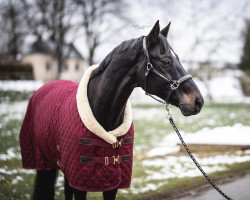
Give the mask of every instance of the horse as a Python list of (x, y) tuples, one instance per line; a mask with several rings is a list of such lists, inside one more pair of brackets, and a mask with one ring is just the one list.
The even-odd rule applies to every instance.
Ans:
[[(20, 135), (20, 142), (23, 167), (37, 169), (32, 200), (54, 199), (54, 187), (58, 169), (62, 170), (65, 176), (64, 191), (66, 200), (76, 199), (80, 200), (87, 199), (87, 191), (102, 191), (104, 200), (115, 200), (118, 189), (129, 187), (131, 179), (133, 144), (133, 130), (131, 108), (128, 100), (134, 88), (141, 87), (147, 94), (156, 96), (167, 103), (178, 107), (184, 116), (194, 115), (200, 112), (204, 102), (203, 98), (197, 86), (181, 65), (179, 58), (169, 44), (167, 39), (170, 23), (161, 31), (158, 20), (147, 35), (123, 42), (111, 51), (98, 66), (91, 67), (86, 71), (80, 84), (70, 81), (55, 81), (45, 84), (30, 98)], [(93, 157), (85, 155), (99, 154), (101, 152), (107, 155), (100, 157)], [(87, 136), (82, 137), (79, 132), (83, 131), (87, 132)], [(64, 133), (68, 138), (59, 139)], [(117, 152), (126, 153), (120, 156)], [(99, 176), (97, 180), (94, 176)]]

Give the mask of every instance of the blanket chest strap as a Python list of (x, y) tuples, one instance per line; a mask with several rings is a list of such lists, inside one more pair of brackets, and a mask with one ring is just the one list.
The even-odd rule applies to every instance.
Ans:
[(125, 137), (121, 139), (120, 140), (113, 144), (112, 145), (108, 143), (103, 140), (94, 139), (90, 138), (80, 138), (79, 140), (79, 144), (84, 145), (90, 145), (104, 147), (109, 147), (118, 148), (118, 147), (123, 145), (123, 144), (125, 145), (134, 143), (133, 142), (133, 137)]
[(98, 157), (93, 157), (83, 156), (84, 155), (80, 156), (80, 163), (85, 164), (95, 164), (99, 163), (97, 164), (112, 165), (119, 164), (123, 162), (126, 162), (131, 160), (131, 155), (125, 155), (119, 156), (121, 155), (114, 156)]

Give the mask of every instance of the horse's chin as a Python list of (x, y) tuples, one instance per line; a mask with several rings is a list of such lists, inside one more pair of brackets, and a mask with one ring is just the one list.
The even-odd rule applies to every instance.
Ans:
[(201, 110), (196, 110), (192, 108), (192, 106), (182, 104), (178, 106), (181, 112), (184, 116), (189, 116), (198, 114), (200, 111)]

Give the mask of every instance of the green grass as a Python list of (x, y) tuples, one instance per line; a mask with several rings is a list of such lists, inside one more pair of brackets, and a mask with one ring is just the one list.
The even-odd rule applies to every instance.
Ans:
[(5, 124), (2, 124), (4, 117), (6, 116), (2, 115), (1, 114), (0, 124), (1, 122), (0, 132), (1, 136), (0, 134), (1, 141), (5, 141), (0, 144), (0, 152), (6, 152), (9, 148), (18, 146), (19, 136), (19, 132), (21, 124), (21, 121), (16, 119), (12, 119), (8, 120)]
[(29, 98), (33, 93), (33, 91), (28, 91), (30, 92), (26, 91), (10, 91), (0, 90), (0, 102), (13, 102), (17, 101), (28, 100)]
[[(190, 189), (198, 186), (204, 183), (204, 178), (200, 177), (162, 180), (146, 180), (148, 170), (156, 172), (162, 169), (161, 167), (149, 166), (145, 166), (141, 163), (145, 158), (145, 153), (155, 146), (168, 134), (174, 131), (163, 114), (153, 118), (139, 118), (134, 120), (135, 129), (136, 133), (135, 138), (135, 149), (133, 173), (133, 185), (131, 190), (121, 190), (118, 194), (117, 200), (144, 199), (150, 195), (160, 195), (164, 193), (173, 191), (177, 188)], [(250, 104), (228, 104), (210, 103), (205, 105), (202, 111), (199, 115), (188, 117), (183, 117), (178, 109), (171, 106), (171, 111), (178, 126), (181, 131), (190, 132), (195, 132), (205, 127), (231, 126), (237, 123), (250, 126)], [(0, 160), (0, 200), (11, 199), (29, 199), (32, 190), (34, 178), (34, 174), (27, 173), (21, 169), (21, 162), (18, 156), (12, 159), (6, 160)], [(13, 115), (13, 111), (10, 113), (7, 108), (7, 111), (0, 110), (0, 154), (6, 154), (9, 148), (14, 148), (14, 153), (19, 154), (20, 149), (18, 140), (20, 127), (22, 119)], [(247, 169), (250, 169), (250, 162), (231, 165), (226, 166), (228, 170), (223, 172), (217, 172), (212, 175), (216, 179), (222, 176), (228, 176), (232, 173), (240, 174), (247, 173)], [(134, 111), (154, 109), (158, 110), (165, 109), (161, 106), (144, 104), (146, 105), (134, 105)], [(149, 184), (155, 184), (159, 186), (157, 191), (146, 191), (139, 194), (135, 192)], [(56, 199), (63, 199), (62, 185), (58, 185), (56, 192)], [(101, 199), (102, 193), (89, 193), (88, 196), (90, 200)], [(15, 103), (16, 99), (25, 99), (31, 94), (25, 94), (19, 98), (10, 97), (12, 103)]]

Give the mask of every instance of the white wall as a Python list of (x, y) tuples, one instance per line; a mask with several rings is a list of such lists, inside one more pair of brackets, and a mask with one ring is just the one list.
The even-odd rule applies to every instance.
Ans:
[[(73, 80), (79, 81), (83, 75), (84, 71), (84, 61), (81, 59), (69, 59), (65, 61), (62, 67), (62, 72), (60, 78), (60, 79)], [(76, 67), (78, 64), (78, 69), (76, 69)]]
[(27, 63), (32, 65), (33, 66), (34, 78), (35, 80), (39, 80), (48, 81), (56, 79), (57, 69), (57, 62), (52, 55), (39, 53), (32, 53), (34, 54), (29, 54), (24, 56), (22, 60), (22, 63)]

